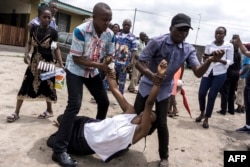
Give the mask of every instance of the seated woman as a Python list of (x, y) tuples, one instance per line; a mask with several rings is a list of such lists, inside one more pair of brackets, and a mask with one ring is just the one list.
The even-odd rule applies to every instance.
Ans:
[[(123, 95), (119, 91), (115, 78), (115, 71), (111, 69), (107, 75), (108, 83), (111, 91), (114, 96), (118, 102), (120, 106), (123, 111), (123, 114), (117, 115), (111, 118), (107, 118), (101, 121), (91, 118), (83, 116), (78, 116), (75, 121), (73, 127), (71, 138), (68, 149), (68, 152), (71, 153), (83, 155), (87, 155), (97, 153), (103, 161), (107, 162), (113, 158), (116, 154), (125, 150), (132, 144), (134, 144), (144, 137), (148, 135), (153, 124), (156, 119), (156, 116), (152, 109), (158, 93), (161, 84), (164, 78), (167, 68), (167, 62), (163, 59), (158, 66), (157, 75), (154, 79), (154, 85), (152, 88), (148, 98), (143, 112), (139, 115), (137, 115), (133, 106), (127, 102)], [(48, 138), (47, 143), (49, 147), (53, 147), (56, 136), (56, 133)], [(62, 165), (62, 162), (58, 160), (56, 156), (52, 156), (52, 159)], [(60, 126), (60, 121), (63, 116), (64, 115), (62, 115), (57, 118)]]

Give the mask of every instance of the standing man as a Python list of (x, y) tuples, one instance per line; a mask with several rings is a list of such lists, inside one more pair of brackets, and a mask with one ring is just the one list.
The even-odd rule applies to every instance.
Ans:
[(205, 73), (212, 61), (213, 62), (217, 62), (221, 58), (224, 53), (223, 51), (214, 51), (212, 56), (204, 62), (201, 66), (197, 58), (196, 51), (192, 45), (185, 42), (184, 41), (188, 35), (190, 27), (192, 30), (191, 23), (191, 18), (184, 14), (180, 13), (172, 18), (170, 29), (170, 34), (166, 34), (162, 36), (151, 39), (142, 52), (136, 64), (137, 69), (143, 74), (143, 76), (139, 85), (139, 91), (136, 97), (134, 106), (138, 114), (143, 111), (145, 103), (148, 97), (151, 88), (156, 78), (157, 66), (163, 58), (168, 62), (168, 69), (162, 85), (158, 94), (156, 102), (155, 102), (157, 118), (157, 125), (156, 127), (158, 132), (159, 150), (160, 162), (159, 167), (168, 167), (168, 155), (169, 136), (167, 124), (167, 105), (171, 95), (173, 86), (173, 77), (175, 72), (184, 64), (185, 60), (192, 69), (195, 76), (200, 77)]
[(117, 33), (116, 38), (116, 44), (115, 63), (115, 69), (117, 74), (119, 85), (119, 89), (122, 94), (124, 93), (125, 83), (126, 83), (127, 71), (131, 69), (132, 67), (132, 61), (136, 55), (137, 46), (136, 39), (135, 35), (134, 35), (130, 32), (131, 24), (131, 20), (127, 19), (126, 18), (123, 22), (122, 27), (124, 28), (119, 32)]
[(66, 65), (68, 96), (68, 103), (64, 112), (64, 116), (60, 125), (57, 138), (53, 151), (52, 159), (57, 162), (62, 166), (73, 167), (77, 165), (77, 162), (70, 157), (67, 153), (67, 149), (72, 132), (73, 123), (81, 107), (83, 92), (83, 84), (85, 85), (91, 94), (96, 99), (97, 105), (97, 113), (96, 118), (101, 120), (105, 118), (108, 110), (109, 102), (107, 94), (99, 74), (99, 69), (105, 72), (109, 69), (106, 63), (100, 63), (101, 59), (106, 56), (112, 56), (114, 53), (114, 33), (107, 27), (112, 19), (112, 12), (110, 7), (104, 3), (97, 3), (93, 9), (93, 20), (83, 23), (75, 28), (73, 34), (73, 39), (70, 52), (67, 58)]
[(233, 45), (234, 47), (233, 62), (235, 62), (229, 66), (227, 70), (226, 77), (226, 79), (223, 85), (220, 90), (221, 98), (221, 110), (217, 111), (218, 114), (224, 115), (228, 112), (229, 114), (234, 115), (235, 107), (234, 109), (235, 95), (235, 91), (236, 91), (240, 75), (241, 63), (241, 55), (239, 49), (239, 48), (236, 43), (235, 44), (233, 37), (232, 40), (230, 41)]
[(139, 77), (140, 77), (140, 73), (139, 70), (136, 69), (135, 64), (138, 59), (138, 58), (145, 46), (145, 41), (147, 36), (145, 32), (141, 32), (139, 36), (137, 51), (136, 56), (132, 58), (132, 64), (133, 66), (132, 71), (132, 75), (129, 87), (128, 86), (128, 91), (131, 93), (135, 93), (136, 95), (138, 91), (135, 88), (138, 83)]

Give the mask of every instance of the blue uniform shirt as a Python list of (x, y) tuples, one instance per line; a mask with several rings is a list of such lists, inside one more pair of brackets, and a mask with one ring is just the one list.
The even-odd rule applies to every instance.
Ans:
[[(148, 67), (152, 72), (156, 73), (158, 64), (164, 59), (168, 62), (168, 69), (163, 83), (161, 87), (157, 97), (157, 101), (161, 101), (167, 98), (171, 95), (172, 91), (173, 83), (173, 77), (176, 71), (186, 62), (190, 66), (199, 66), (200, 64), (198, 60), (195, 48), (190, 44), (184, 42), (179, 44), (175, 44), (170, 37), (170, 34), (165, 34), (165, 35), (151, 39), (147, 45), (144, 49), (139, 57), (139, 61), (143, 61), (148, 63)], [(144, 97), (148, 95), (152, 87), (153, 83), (151, 79), (144, 75), (141, 80), (139, 87), (139, 93)]]

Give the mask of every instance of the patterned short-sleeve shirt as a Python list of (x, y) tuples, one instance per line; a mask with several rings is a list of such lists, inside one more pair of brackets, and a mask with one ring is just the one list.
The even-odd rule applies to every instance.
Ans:
[(73, 60), (73, 56), (77, 56), (81, 57), (82, 56), (86, 57), (95, 62), (100, 62), (101, 59), (105, 56), (114, 54), (114, 49), (115, 37), (113, 32), (109, 28), (98, 37), (93, 25), (93, 21), (91, 20), (89, 21), (84, 23), (80, 25), (74, 29), (72, 43), (71, 47), (70, 52), (67, 57), (66, 66), (67, 69), (73, 74), (87, 78), (96, 76), (99, 72), (97, 68), (91, 67), (87, 67), (83, 65), (76, 64)]

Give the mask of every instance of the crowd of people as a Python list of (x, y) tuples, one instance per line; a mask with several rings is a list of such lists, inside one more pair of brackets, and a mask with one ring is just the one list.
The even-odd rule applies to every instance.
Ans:
[[(239, 132), (250, 132), (250, 77), (249, 73), (250, 63), (250, 47), (241, 42), (239, 35), (234, 35), (230, 41), (224, 41), (227, 32), (227, 28), (220, 26), (216, 28), (214, 36), (215, 40), (206, 45), (202, 62), (198, 60), (196, 50), (193, 46), (185, 41), (191, 28), (191, 18), (185, 14), (179, 13), (172, 18), (169, 33), (149, 39), (145, 32), (140, 32), (138, 39), (130, 30), (132, 25), (131, 19), (124, 19), (121, 28), (118, 23), (112, 24), (112, 10), (108, 4), (100, 2), (93, 7), (93, 18), (75, 27), (70, 52), (67, 58), (65, 68), (62, 62), (60, 50), (57, 46), (58, 35), (55, 17), (57, 10), (56, 1), (51, 1), (48, 5), (43, 3), (38, 5), (38, 16), (28, 24), (30, 35), (25, 51), (24, 62), (28, 65), (23, 82), (17, 96), (16, 111), (6, 118), (8, 122), (13, 122), (19, 119), (20, 109), (24, 100), (45, 100), (48, 108), (38, 116), (43, 119), (53, 116), (52, 103), (57, 101), (55, 86), (55, 76), (43, 81), (38, 76), (47, 70), (37, 68), (40, 61), (54, 65), (52, 53), (56, 55), (60, 67), (66, 71), (68, 98), (64, 113), (58, 117), (58, 131), (49, 137), (47, 144), (53, 149), (52, 159), (60, 165), (72, 167), (77, 166), (77, 162), (68, 153), (74, 153), (85, 155), (97, 153), (105, 163), (116, 157), (117, 153), (128, 150), (129, 146), (157, 130), (158, 137), (159, 167), (169, 167), (169, 134), (167, 122), (167, 114), (176, 115), (177, 111), (175, 97), (177, 89), (177, 81), (182, 78), (185, 63), (190, 67), (196, 77), (201, 78), (198, 96), (200, 114), (194, 121), (199, 122), (203, 121), (202, 128), (209, 128), (208, 118), (211, 118), (216, 98), (219, 92), (221, 96), (221, 109), (218, 113), (223, 115), (227, 113), (246, 112), (246, 125), (238, 129)], [(97, 105), (96, 119), (83, 116), (78, 116), (82, 103), (84, 85), (93, 97)], [(122, 110), (122, 114), (110, 118), (106, 118), (109, 106), (108, 89), (112, 92)], [(127, 89), (129, 93), (134, 93), (136, 97), (133, 105), (129, 104), (123, 96), (128, 75), (130, 73), (130, 83)], [(238, 108), (233, 107), (236, 101)], [(29, 55), (33, 46), (33, 54)], [(111, 133), (115, 128), (117, 133)], [(234, 95), (237, 89), (237, 97)], [(155, 105), (155, 111), (152, 110)]]

